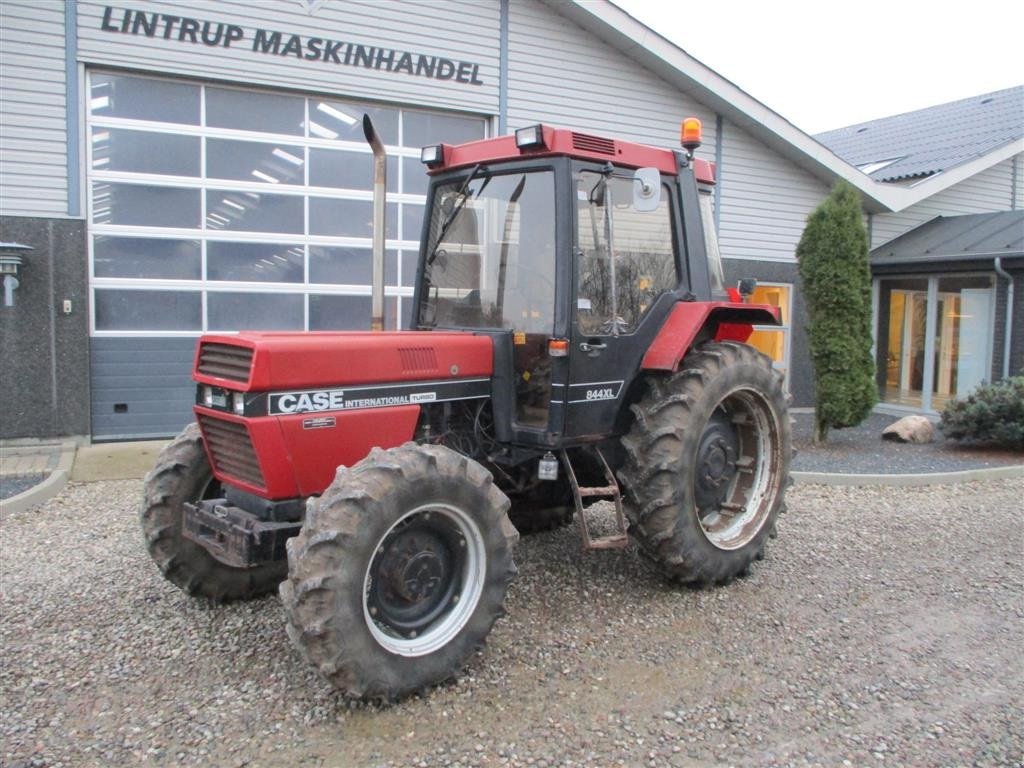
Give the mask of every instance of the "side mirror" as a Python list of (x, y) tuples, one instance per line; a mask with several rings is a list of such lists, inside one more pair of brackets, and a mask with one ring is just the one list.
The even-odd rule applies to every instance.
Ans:
[(753, 294), (757, 287), (757, 280), (753, 278), (741, 278), (738, 282), (738, 291), (745, 303), (749, 303), (751, 295)]
[(633, 207), (640, 212), (649, 212), (657, 210), (660, 203), (661, 179), (659, 169), (652, 167), (636, 169), (634, 176), (633, 193)]

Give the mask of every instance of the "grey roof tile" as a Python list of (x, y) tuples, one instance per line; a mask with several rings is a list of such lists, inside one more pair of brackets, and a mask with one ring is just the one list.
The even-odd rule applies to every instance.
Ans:
[(894, 161), (868, 174), (875, 180), (889, 182), (922, 177), (947, 170), (1024, 137), (1024, 85), (995, 92), (833, 130), (816, 135), (816, 139), (844, 160), (858, 167), (889, 160)]
[(1024, 210), (947, 217), (939, 216), (874, 249), (871, 254), (871, 260), (874, 265), (949, 260), (974, 260), (996, 256), (1013, 257), (1024, 255)]

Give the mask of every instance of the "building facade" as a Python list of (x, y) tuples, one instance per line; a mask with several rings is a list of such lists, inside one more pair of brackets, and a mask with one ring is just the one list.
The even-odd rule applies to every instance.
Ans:
[(0, 437), (87, 435), (98, 441), (174, 435), (189, 419), (194, 392), (189, 373), (195, 341), (202, 331), (359, 329), (369, 327), (372, 161), (358, 121), (370, 114), (389, 152), (385, 285), (389, 328), (408, 319), (426, 184), (418, 150), (424, 145), (498, 135), (537, 122), (667, 147), (678, 147), (679, 120), (695, 114), (704, 124), (704, 144), (697, 153), (716, 164), (715, 223), (729, 279), (756, 277), (759, 299), (782, 307), (783, 328), (759, 330), (755, 341), (776, 360), (799, 407), (814, 403), (794, 253), (807, 217), (837, 178), (848, 178), (860, 189), (877, 233), (901, 228), (883, 217), (912, 204), (913, 193), (892, 202), (875, 182), (609, 2), (538, 0), (454, 0), (446, 3), (297, 0), (255, 4), (236, 0), (129, 0), (125, 2), (6, 0), (0, 7), (0, 240), (29, 246), (12, 307), (0, 307), (5, 405)]
[[(886, 406), (938, 412), (951, 400), (965, 395), (983, 382), (995, 380), (1024, 371), (1024, 313), (1018, 299), (1024, 278), (1024, 85), (845, 127), (816, 137), (880, 185), (913, 191), (930, 184), (937, 190), (905, 208), (870, 215), (876, 322), (876, 365), (880, 399)], [(955, 183), (942, 186), (943, 177), (972, 163), (975, 168)]]

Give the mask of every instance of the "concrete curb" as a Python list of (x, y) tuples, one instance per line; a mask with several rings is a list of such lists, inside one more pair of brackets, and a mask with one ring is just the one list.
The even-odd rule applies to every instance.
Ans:
[(72, 470), (78, 444), (73, 441), (64, 441), (60, 447), (60, 454), (57, 466), (45, 480), (29, 489), (6, 500), (0, 500), (0, 516), (21, 512), (49, 500), (55, 496), (66, 486)]
[(796, 482), (801, 483), (837, 486), (866, 486), (873, 485), (903, 487), (951, 484), (971, 481), (1016, 478), (1024, 478), (1024, 464), (1001, 467), (983, 468), (949, 472), (939, 472), (920, 474), (842, 474), (792, 471), (791, 475)]

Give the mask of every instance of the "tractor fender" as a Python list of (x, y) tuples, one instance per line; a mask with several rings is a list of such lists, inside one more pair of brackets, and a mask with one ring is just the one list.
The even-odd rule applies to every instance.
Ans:
[(696, 340), (706, 328), (709, 332), (706, 336), (715, 340), (747, 341), (755, 325), (781, 325), (780, 308), (769, 305), (726, 302), (680, 302), (675, 304), (642, 360), (641, 369), (652, 370), (675, 371)]

